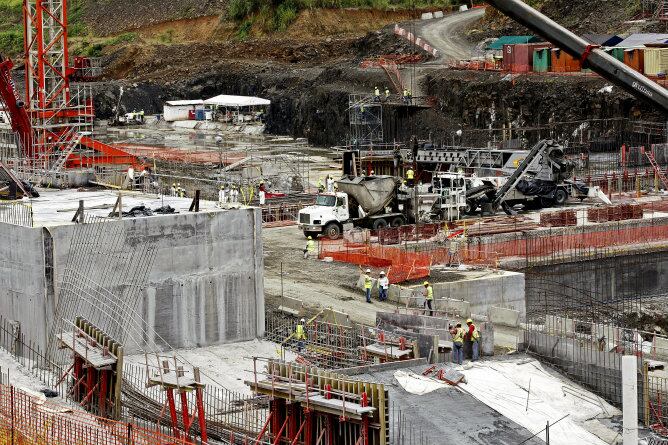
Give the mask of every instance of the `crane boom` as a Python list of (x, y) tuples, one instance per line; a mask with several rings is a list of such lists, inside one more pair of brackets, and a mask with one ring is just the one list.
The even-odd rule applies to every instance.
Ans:
[(668, 93), (666, 89), (626, 65), (599, 48), (591, 45), (586, 41), (541, 13), (530, 7), (520, 0), (486, 0), (486, 2), (517, 22), (528, 28), (573, 56), (587, 62), (589, 68), (634, 96), (654, 106), (664, 114), (668, 114)]

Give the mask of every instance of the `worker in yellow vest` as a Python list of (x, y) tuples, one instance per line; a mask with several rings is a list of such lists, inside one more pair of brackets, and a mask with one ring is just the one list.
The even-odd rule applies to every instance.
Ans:
[(317, 184), (317, 188), (319, 193), (323, 193), (325, 190), (325, 186), (323, 180), (323, 178), (319, 178)]
[(370, 274), (371, 270), (370, 269), (366, 269), (364, 276), (364, 288), (365, 292), (366, 300), (367, 303), (371, 303), (371, 291), (373, 286), (373, 282)]
[(479, 346), (480, 334), (472, 320), (473, 319), (467, 319), (466, 323), (468, 327), (468, 330), (465, 337), (466, 341), (470, 341), (472, 344), (472, 361), (477, 361), (479, 357)]
[(433, 317), (433, 288), (428, 281), (424, 281), (424, 286), (423, 295), (425, 299), (424, 306), (429, 309), (429, 315)]
[(412, 187), (414, 184), (414, 172), (412, 168), (409, 168), (406, 172), (406, 178), (408, 186)]
[(308, 259), (309, 256), (313, 256), (315, 252), (315, 242), (312, 237), (313, 236), (308, 236), (307, 238), (307, 242), (305, 248), (303, 252), (304, 254), (304, 259)]
[(304, 349), (305, 343), (307, 339), (305, 328), (305, 320), (306, 319), (302, 318), (296, 327), (295, 336), (298, 346), (298, 350), (301, 354), (302, 349)]
[(457, 323), (456, 327), (450, 331), (452, 337), (453, 347), (453, 362), (461, 365), (463, 362), (463, 346), (465, 331), (462, 327), (461, 323)]

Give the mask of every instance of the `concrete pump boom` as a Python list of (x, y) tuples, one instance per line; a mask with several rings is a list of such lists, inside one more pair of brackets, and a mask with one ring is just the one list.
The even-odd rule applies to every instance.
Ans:
[(589, 43), (569, 30), (519, 0), (486, 0), (486, 2), (517, 22), (528, 28), (570, 54), (587, 63), (588, 67), (603, 77), (631, 94), (635, 97), (651, 104), (664, 114), (668, 114), (668, 93), (666, 89), (611, 56), (601, 49)]

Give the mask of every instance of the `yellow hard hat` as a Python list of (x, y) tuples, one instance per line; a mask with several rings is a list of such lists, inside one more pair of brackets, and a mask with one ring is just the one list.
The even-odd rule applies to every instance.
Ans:
[(175, 187), (176, 185), (176, 183), (173, 183), (172, 186)]
[(467, 324), (472, 323), (473, 323), (473, 320), (469, 318), (469, 319), (466, 320), (466, 322)]
[(426, 286), (427, 285), (429, 285), (429, 283), (430, 282), (426, 281), (422, 284)]
[(308, 236), (308, 239), (311, 240), (312, 238), (312, 236)]

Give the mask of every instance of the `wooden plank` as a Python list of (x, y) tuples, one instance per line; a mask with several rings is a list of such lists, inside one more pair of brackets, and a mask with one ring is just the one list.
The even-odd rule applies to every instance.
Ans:
[(97, 369), (116, 364), (117, 362), (117, 357), (110, 352), (105, 356), (99, 342), (97, 346), (92, 346), (88, 344), (85, 338), (81, 337), (77, 337), (72, 333), (65, 332), (56, 336), (66, 348), (73, 349), (76, 354), (84, 359), (92, 366)]

